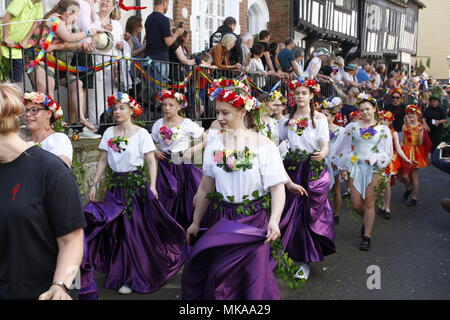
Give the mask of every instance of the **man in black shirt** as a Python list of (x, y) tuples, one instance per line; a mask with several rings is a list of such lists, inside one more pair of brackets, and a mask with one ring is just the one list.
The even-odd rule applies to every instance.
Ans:
[(444, 111), (440, 106), (440, 95), (432, 95), (430, 98), (430, 105), (423, 113), (423, 117), (426, 121), (427, 124), (430, 129), (429, 135), (432, 142), (432, 153), (436, 148), (440, 144), (443, 130), (443, 126), (447, 121)]
[(261, 58), (263, 65), (266, 71), (270, 71), (275, 72), (272, 62), (270, 58), (270, 46), (269, 44), (271, 35), (269, 31), (265, 30), (264, 30), (260, 32), (259, 37), (259, 42), (256, 42), (264, 46), (264, 53), (262, 57)]
[(241, 64), (243, 63), (243, 54), (241, 42), (241, 38), (237, 34), (233, 33), (237, 26), (237, 21), (232, 17), (227, 17), (224, 21), (223, 25), (219, 27), (217, 31), (211, 35), (210, 40), (210, 48), (211, 48), (220, 43), (224, 35), (231, 33), (237, 38), (235, 46), (231, 49), (230, 54), (230, 65)]
[(169, 48), (177, 39), (183, 35), (184, 31), (182, 28), (178, 28), (172, 36), (171, 32), (170, 21), (164, 14), (167, 13), (169, 6), (169, 0), (154, 0), (154, 12), (148, 16), (145, 23), (146, 36), (146, 47), (144, 53), (145, 57), (150, 57), (153, 61), (150, 65), (149, 72), (157, 79), (167, 84), (167, 82), (169, 67), (167, 63), (169, 60)]
[(402, 129), (404, 124), (405, 110), (406, 106), (402, 103), (402, 98), (403, 94), (401, 89), (395, 89), (391, 91), (391, 104), (387, 105), (384, 109), (394, 114), (395, 119), (393, 123), (394, 130), (400, 134), (402, 133)]

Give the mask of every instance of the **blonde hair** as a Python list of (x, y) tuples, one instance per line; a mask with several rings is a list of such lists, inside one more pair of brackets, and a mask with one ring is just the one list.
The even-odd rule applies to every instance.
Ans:
[(120, 8), (117, 4), (117, 1), (115, 0), (113, 0), (113, 6), (115, 6), (114, 10), (111, 12), (110, 17), (111, 19), (116, 20), (120, 20), (121, 18), (121, 12)]
[(229, 33), (224, 35), (221, 41), (221, 45), (226, 48), (229, 49), (233, 43), (236, 44), (237, 40), (236, 36), (233, 34)]
[(24, 114), (25, 108), (23, 102), (21, 89), (17, 86), (13, 84), (9, 83), (0, 83), (0, 134), (6, 134), (12, 132), (18, 132), (20, 128), (20, 122), (19, 117)]

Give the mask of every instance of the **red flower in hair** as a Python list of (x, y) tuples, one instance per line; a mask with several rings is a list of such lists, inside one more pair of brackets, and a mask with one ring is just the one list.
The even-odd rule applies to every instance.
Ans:
[(117, 102), (116, 97), (114, 96), (109, 96), (107, 99), (108, 106), (112, 106), (116, 104)]

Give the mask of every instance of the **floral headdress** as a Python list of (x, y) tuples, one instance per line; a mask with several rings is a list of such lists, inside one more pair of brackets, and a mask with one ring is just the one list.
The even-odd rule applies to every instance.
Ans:
[(403, 90), (400, 88), (395, 88), (391, 90), (390, 93), (391, 96), (396, 93), (400, 93), (398, 94), (403, 95)]
[(324, 100), (318, 107), (318, 111), (327, 110), (333, 115), (337, 114), (338, 112), (337, 104), (336, 106), (332, 101)]
[(408, 105), (405, 109), (405, 113), (408, 114), (412, 114), (414, 113), (418, 115), (416, 116), (421, 116), (421, 114), (422, 114), (419, 106), (413, 105)]
[(352, 119), (360, 118), (361, 114), (359, 111), (354, 111), (352, 112), (351, 112), (349, 116), (350, 116), (351, 120)]
[(389, 111), (384, 110), (380, 110), (378, 114), (380, 119), (385, 120), (390, 122), (394, 121), (395, 118), (393, 113)]
[(108, 110), (111, 114), (113, 111), (113, 106), (117, 103), (129, 104), (130, 106), (133, 110), (133, 117), (136, 119), (140, 117), (140, 116), (143, 112), (142, 106), (133, 98), (127, 94), (126, 93), (118, 92), (117, 95), (109, 96), (107, 100), (108, 104)]
[(289, 89), (294, 90), (299, 87), (306, 87), (312, 89), (313, 89), (316, 94), (320, 94), (320, 85), (314, 80), (309, 79), (307, 80), (301, 77), (298, 77), (300, 78), (290, 81), (287, 82)]
[(55, 119), (56, 120), (61, 119), (63, 115), (63, 111), (61, 107), (51, 96), (36, 92), (33, 92), (29, 93), (25, 93), (24, 96), (24, 103), (31, 102), (42, 106), (46, 108), (52, 112)]
[(376, 102), (378, 101), (369, 94), (363, 93), (361, 94), (359, 94), (357, 98), (356, 105), (360, 106), (359, 105), (366, 101), (375, 105), (376, 106), (378, 102)]
[(157, 95), (157, 99), (161, 102), (165, 99), (171, 98), (177, 100), (180, 104), (182, 108), (183, 108), (187, 107), (188, 103), (187, 99), (185, 95), (179, 92), (175, 92), (174, 90), (170, 90), (164, 89)]
[(237, 108), (244, 108), (248, 112), (261, 109), (261, 105), (259, 101), (255, 98), (251, 96), (251, 90), (242, 82), (236, 80), (222, 79), (214, 80), (212, 86), (208, 91), (209, 96), (211, 101), (217, 100), (226, 102), (232, 105)]
[(280, 100), (280, 102), (283, 97), (281, 92), (277, 90), (276, 90), (272, 92), (271, 92), (268, 97), (268, 100), (269, 102), (279, 100)]

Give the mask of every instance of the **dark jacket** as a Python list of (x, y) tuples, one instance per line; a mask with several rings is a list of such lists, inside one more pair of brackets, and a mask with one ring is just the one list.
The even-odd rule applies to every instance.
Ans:
[(232, 27), (230, 27), (226, 25), (221, 25), (216, 32), (211, 35), (210, 40), (210, 49), (221, 42), (222, 38), (225, 34), (231, 33), (235, 35), (237, 39), (235, 47), (230, 51), (230, 65), (234, 65), (234, 64), (238, 63), (242, 64), (243, 60), (243, 54), (241, 44), (241, 40), (239, 36), (235, 34), (231, 28)]
[(437, 149), (433, 152), (432, 159), (432, 164), (439, 169), (449, 174), (450, 174), (450, 162), (447, 162), (440, 159), (439, 157), (441, 150)]

